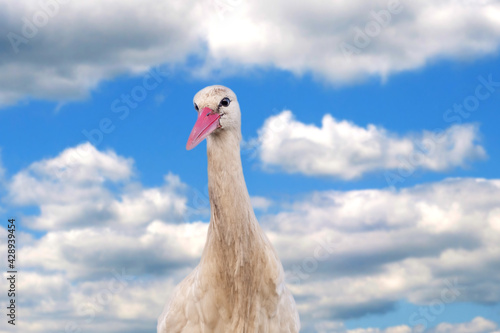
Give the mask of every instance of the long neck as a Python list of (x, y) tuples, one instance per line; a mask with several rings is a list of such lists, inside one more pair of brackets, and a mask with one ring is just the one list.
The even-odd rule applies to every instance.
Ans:
[(227, 131), (222, 131), (216, 135), (209, 137), (207, 144), (209, 188), (211, 211), (211, 219), (204, 253), (202, 259), (202, 274), (210, 279), (210, 287), (216, 290), (216, 307), (226, 309), (234, 320), (231, 332), (254, 332), (258, 330), (255, 324), (259, 315), (259, 307), (266, 303), (268, 307), (276, 302), (276, 286), (273, 282), (282, 272), (281, 264), (275, 255), (272, 247), (258, 224), (253, 211), (244, 178), (240, 155), (240, 135)]
[(211, 209), (211, 228), (219, 240), (223, 240), (227, 243), (231, 243), (245, 234), (251, 232), (258, 227), (251, 204), (243, 173), (240, 155), (240, 135), (234, 131), (222, 131), (216, 135), (209, 137), (207, 144), (209, 193)]
[(232, 288), (237, 284), (247, 285), (249, 276), (254, 274), (257, 264), (264, 262), (264, 258), (269, 247), (267, 239), (259, 225), (253, 211), (244, 178), (240, 155), (240, 135), (231, 131), (222, 131), (210, 137), (207, 143), (209, 190), (209, 194), (211, 209), (211, 218), (204, 255), (204, 259), (208, 260), (218, 272), (219, 277), (228, 288)]

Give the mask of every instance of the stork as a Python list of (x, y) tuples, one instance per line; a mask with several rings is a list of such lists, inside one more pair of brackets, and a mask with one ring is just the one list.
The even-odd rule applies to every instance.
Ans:
[(285, 285), (283, 267), (273, 247), (260, 226), (252, 208), (244, 177), (240, 154), (241, 128), (241, 117), (239, 104), (235, 94), (227, 87), (217, 85), (204, 88), (194, 96), (194, 107), (198, 113), (197, 120), (189, 137), (186, 148), (190, 150), (207, 138), (208, 184), (211, 214), (206, 243), (199, 264), (174, 290), (158, 320), (157, 333), (256, 333), (277, 332), (295, 333), (300, 331), (300, 321), (293, 296)]

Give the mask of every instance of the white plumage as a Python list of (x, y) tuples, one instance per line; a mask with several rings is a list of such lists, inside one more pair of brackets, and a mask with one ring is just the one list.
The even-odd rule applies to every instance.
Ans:
[(194, 99), (195, 106), (199, 112), (198, 120), (188, 142), (188, 150), (207, 137), (208, 170), (211, 217), (206, 244), (199, 265), (175, 289), (158, 320), (157, 333), (191, 333), (242, 332), (246, 333), (285, 332), (293, 333), (299, 332), (300, 326), (299, 318), (293, 297), (285, 285), (282, 265), (274, 249), (259, 225), (251, 205), (243, 174), (240, 153), (241, 130), (239, 105), (235, 94), (228, 88), (221, 86), (209, 86), (197, 93)]

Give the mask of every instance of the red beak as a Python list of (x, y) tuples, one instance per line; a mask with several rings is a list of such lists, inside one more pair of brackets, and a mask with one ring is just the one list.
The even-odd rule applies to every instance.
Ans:
[(214, 113), (212, 109), (205, 107), (200, 111), (196, 122), (192, 130), (185, 149), (190, 150), (196, 146), (202, 141), (216, 129), (220, 127), (219, 120), (221, 115)]

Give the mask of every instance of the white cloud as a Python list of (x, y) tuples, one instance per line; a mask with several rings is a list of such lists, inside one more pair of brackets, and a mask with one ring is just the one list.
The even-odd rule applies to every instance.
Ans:
[[(394, 191), (386, 190), (326, 191), (313, 193), (281, 207), (281, 213), (265, 215), (261, 221), (284, 264), (289, 282), (298, 304), (305, 332), (374, 333), (405, 333), (424, 319), (417, 311), (404, 322), (384, 330), (378, 328), (347, 330), (340, 323), (346, 319), (393, 311), (397, 303), (403, 301), (433, 310), (430, 304), (441, 301), (445, 307), (451, 302), (500, 303), (500, 231), (498, 227), (500, 200), (500, 180), (472, 179), (451, 179)], [(94, 332), (144, 332), (154, 330), (155, 320), (172, 289), (198, 262), (205, 242), (208, 224), (200, 222), (176, 223), (159, 216), (172, 216), (186, 211), (181, 181), (172, 174), (164, 187), (148, 189), (133, 179), (133, 161), (109, 151), (98, 151), (90, 146), (67, 149), (57, 157), (37, 162), (16, 174), (10, 182), (10, 200), (18, 205), (31, 205), (41, 208), (38, 215), (31, 217), (33, 224), (49, 232), (35, 237), (22, 233), (20, 240), (19, 258), (24, 271), (22, 296), (24, 333), (44, 333), (64, 330), (65, 325), (72, 322)], [(469, 323), (440, 325), (425, 333), (463, 332), (482, 333), (499, 329), (486, 318), (477, 318)], [(108, 219), (90, 220), (96, 213), (95, 208), (104, 199)], [(88, 159), (67, 158), (78, 149), (87, 149)], [(116, 289), (116, 274), (130, 276), (123, 287)], [(0, 228), (0, 248), (5, 246), (5, 229)], [(66, 205), (70, 207), (62, 218), (57, 211)], [(29, 194), (22, 184), (28, 184), (33, 193)], [(64, 200), (51, 191), (63, 193)], [(94, 315), (88, 324), (89, 312)], [(115, 184), (112, 191), (107, 183)], [(280, 208), (275, 200), (272, 207)], [(268, 199), (259, 197), (265, 204)]]
[(499, 326), (493, 322), (485, 319), (481, 317), (475, 317), (471, 322), (465, 323), (456, 324), (442, 323), (438, 325), (435, 329), (429, 330), (429, 333), (490, 333)]
[[(17, 319), (17, 326), (22, 327), (22, 331), (27, 333), (58, 332), (74, 332), (85, 331), (114, 333), (123, 332), (150, 332), (155, 330), (158, 313), (154, 309), (161, 309), (165, 301), (165, 290), (169, 291), (173, 289), (174, 285), (173, 279), (168, 277), (162, 280), (145, 280), (124, 270), (110, 268), (108, 273), (100, 279), (93, 281), (71, 281), (62, 274), (45, 274), (29, 272), (23, 272), (20, 276), (23, 282), (19, 286), (23, 291), (17, 299), (18, 304), (23, 310), (23, 317)], [(6, 305), (5, 298), (0, 303), (2, 307)]]
[[(497, 325), (493, 322), (481, 317), (475, 317), (472, 321), (458, 324), (444, 323), (439, 324), (436, 328), (417, 330), (418, 332), (425, 333), (495, 333), (490, 330), (497, 328)], [(329, 322), (315, 325), (316, 333), (412, 333), (416, 331), (409, 326), (405, 325), (389, 327), (385, 329), (373, 328), (345, 329), (341, 323), (335, 322)]]
[[(368, 190), (341, 192), (329, 191), (316, 193), (282, 209), (282, 213), (266, 216), (261, 221), (283, 262), (300, 310), (305, 332), (374, 333), (405, 333), (424, 318), (417, 314), (401, 326), (385, 329), (345, 330), (340, 323), (344, 319), (392, 311), (396, 303), (403, 300), (426, 307), (436, 301), (462, 302), (496, 303), (500, 301), (500, 274), (495, 268), (500, 264), (500, 232), (493, 227), (500, 202), (500, 180), (452, 179), (398, 191)], [(196, 264), (204, 246), (207, 223), (172, 224), (154, 220), (143, 230), (123, 231), (118, 223), (109, 227), (91, 226), (84, 229), (54, 230), (39, 239), (27, 241), (20, 254), (25, 268), (34, 272), (33, 281), (52, 281), (44, 278), (49, 275), (64, 281), (52, 294), (54, 298), (43, 305), (48, 317), (60, 312), (61, 306), (70, 309), (64, 320), (83, 320), (77, 312), (77, 305), (96, 297), (116, 270), (124, 268), (137, 279), (146, 279), (143, 284), (134, 283), (106, 304), (106, 311), (98, 310), (97, 320), (90, 325), (95, 332), (112, 332), (99, 324), (104, 320), (110, 323), (132, 320), (131, 332), (139, 331), (138, 327), (155, 327), (147, 321), (154, 320), (153, 307), (159, 309), (172, 289)], [(448, 327), (464, 327), (475, 333), (489, 332), (478, 328), (490, 327), (492, 323), (484, 319), (476, 319), (470, 323), (437, 326), (441, 331), (430, 330), (425, 333), (442, 333)], [(28, 310), (31, 317), (41, 305), (39, 300)], [(48, 327), (60, 327), (61, 321), (55, 318)], [(26, 332), (46, 332), (40, 327)], [(450, 295), (443, 300), (443, 290)], [(318, 254), (323, 259), (314, 261)], [(139, 315), (148, 310), (148, 315)]]
[[(423, 67), (430, 62), (440, 59), (474, 59), (497, 51), (500, 41), (500, 4), (492, 0), (477, 1), (429, 0), (414, 2), (404, 1), (400, 12), (392, 15), (378, 32), (374, 13), (388, 10), (388, 0), (344, 0), (326, 4), (321, 1), (297, 2), (292, 4), (284, 0), (275, 1), (271, 7), (266, 1), (219, 0), (171, 2), (143, 1), (139, 3), (113, 0), (80, 2), (71, 0), (51, 9), (39, 3), (58, 3), (54, 1), (16, 1), (1, 0), (0, 28), (4, 36), (14, 33), (20, 36), (12, 43), (6, 37), (0, 45), (3, 60), (0, 66), (0, 105), (11, 104), (28, 97), (64, 101), (83, 98), (102, 81), (124, 74), (136, 74), (161, 63), (182, 67), (188, 57), (194, 54), (203, 63), (202, 67), (187, 70), (196, 76), (223, 73), (229, 75), (240, 73), (242, 68), (278, 68), (299, 74), (308, 73), (327, 81), (340, 84), (375, 76), (386, 77), (391, 74)], [(35, 25), (23, 35), (24, 17), (31, 23), (38, 22), (38, 29)], [(348, 57), (340, 46), (349, 44), (356, 51)], [(371, 37), (358, 37), (366, 31), (367, 23)]]
[(479, 132), (477, 126), (468, 124), (451, 126), (442, 133), (425, 131), (420, 133), (401, 136), (389, 132), (384, 128), (370, 124), (365, 128), (348, 121), (340, 121), (327, 114), (323, 117), (321, 128), (311, 124), (305, 124), (295, 119), (291, 111), (284, 111), (279, 114), (268, 118), (261, 129), (257, 140), (259, 157), (265, 167), (278, 167), (289, 173), (301, 173), (312, 176), (330, 176), (349, 180), (360, 177), (366, 173), (377, 170), (396, 170), (399, 177), (404, 176), (416, 169), (439, 171), (466, 165), (469, 161), (486, 158), (486, 152), (479, 142)]
[(272, 66), (297, 73), (309, 72), (330, 82), (339, 83), (365, 78), (370, 75), (385, 77), (392, 73), (419, 68), (436, 59), (456, 59), (473, 58), (497, 51), (500, 41), (500, 4), (494, 0), (482, 1), (428, 0), (415, 2), (378, 0), (374, 1), (358, 0), (352, 1), (346, 0), (327, 3), (321, 1), (295, 2), (280, 0), (270, 5), (265, 1), (238, 1), (240, 5), (225, 15), (223, 20), (213, 21), (208, 35), (209, 51), (215, 66), (221, 66), (229, 60), (235, 64)]
[(97, 279), (109, 273), (110, 267), (126, 267), (131, 274), (173, 275), (179, 268), (193, 267), (201, 255), (205, 242), (208, 224), (200, 222), (176, 224), (171, 224), (160, 221), (153, 221), (143, 230), (138, 229), (130, 232), (124, 232), (119, 226), (119, 222), (115, 228), (94, 226), (93, 228), (77, 229), (66, 231), (51, 231), (38, 240), (34, 241), (29, 245), (24, 246), (21, 252), (24, 265), (46, 272), (63, 272), (69, 280), (82, 279)]
[[(202, 6), (199, 2), (193, 1), (174, 2), (168, 1), (159, 1), (126, 2), (114, 0), (96, 1), (23, 1), (13, 2), (2, 0), (0, 3), (3, 9), (0, 18), (3, 41), (0, 45), (2, 52), (2, 62), (0, 69), (0, 104), (10, 104), (26, 97), (49, 99), (62, 101), (87, 97), (89, 89), (95, 88), (100, 81), (113, 78), (118, 75), (142, 72), (150, 67), (164, 62), (177, 63), (185, 61), (187, 55), (201, 49), (200, 39), (204, 26)], [(44, 25), (43, 17), (47, 18)], [(44, 6), (50, 2), (51, 6)]]
[(260, 196), (252, 196), (251, 199), (251, 203), (254, 209), (257, 210), (266, 211), (273, 203), (273, 201), (267, 198)]
[[(18, 300), (24, 309), (23, 332), (44, 332), (65, 331), (68, 324), (96, 332), (151, 331), (168, 295), (176, 284), (196, 265), (204, 247), (208, 224), (201, 222), (179, 223), (178, 219), (187, 211), (185, 186), (176, 175), (168, 174), (165, 178), (165, 183), (162, 187), (144, 188), (134, 177), (133, 160), (122, 157), (111, 151), (99, 151), (87, 143), (66, 150), (55, 157), (35, 162), (9, 179), (7, 203), (19, 206), (33, 206), (40, 209), (39, 215), (19, 217), (23, 225), (49, 231), (34, 238), (30, 233), (20, 232), (16, 235), (20, 245), (18, 266), (23, 267), (22, 280), (22, 293)], [(5, 248), (6, 230), (0, 227), (0, 246)], [(131, 277), (124, 286), (115, 279), (123, 275)], [(0, 306), (7, 305), (2, 300)]]
[[(64, 150), (58, 157), (33, 163), (27, 168), (14, 175), (9, 185), (9, 198), (11, 203), (18, 205), (34, 205), (40, 207), (41, 215), (26, 220), (29, 227), (45, 230), (99, 225), (103, 227), (118, 224), (123, 228), (132, 228), (149, 223), (156, 219), (163, 219), (168, 221), (179, 220), (186, 211), (186, 198), (183, 192), (185, 186), (176, 175), (168, 174), (165, 178), (165, 183), (161, 187), (145, 188), (133, 180), (134, 173), (132, 160), (121, 157), (112, 151), (100, 152), (88, 143)], [(112, 190), (112, 186), (121, 188), (120, 194)]]
[[(497, 268), (500, 263), (500, 234), (490, 221), (495, 219), (500, 201), (500, 180), (468, 179), (450, 179), (438, 183), (422, 185), (396, 192), (387, 190), (365, 190), (342, 192), (329, 191), (316, 193), (310, 197), (299, 201), (281, 213), (264, 218), (261, 222), (269, 231), (269, 235), (284, 264), (296, 298), (305, 302), (298, 302), (304, 321), (317, 323), (330, 318), (342, 319), (359, 317), (369, 313), (383, 313), (392, 311), (396, 303), (403, 299), (415, 304), (426, 306), (436, 301), (446, 304), (457, 301), (496, 304), (500, 301), (500, 275)], [(418, 312), (407, 320), (413, 326), (424, 320)]]

